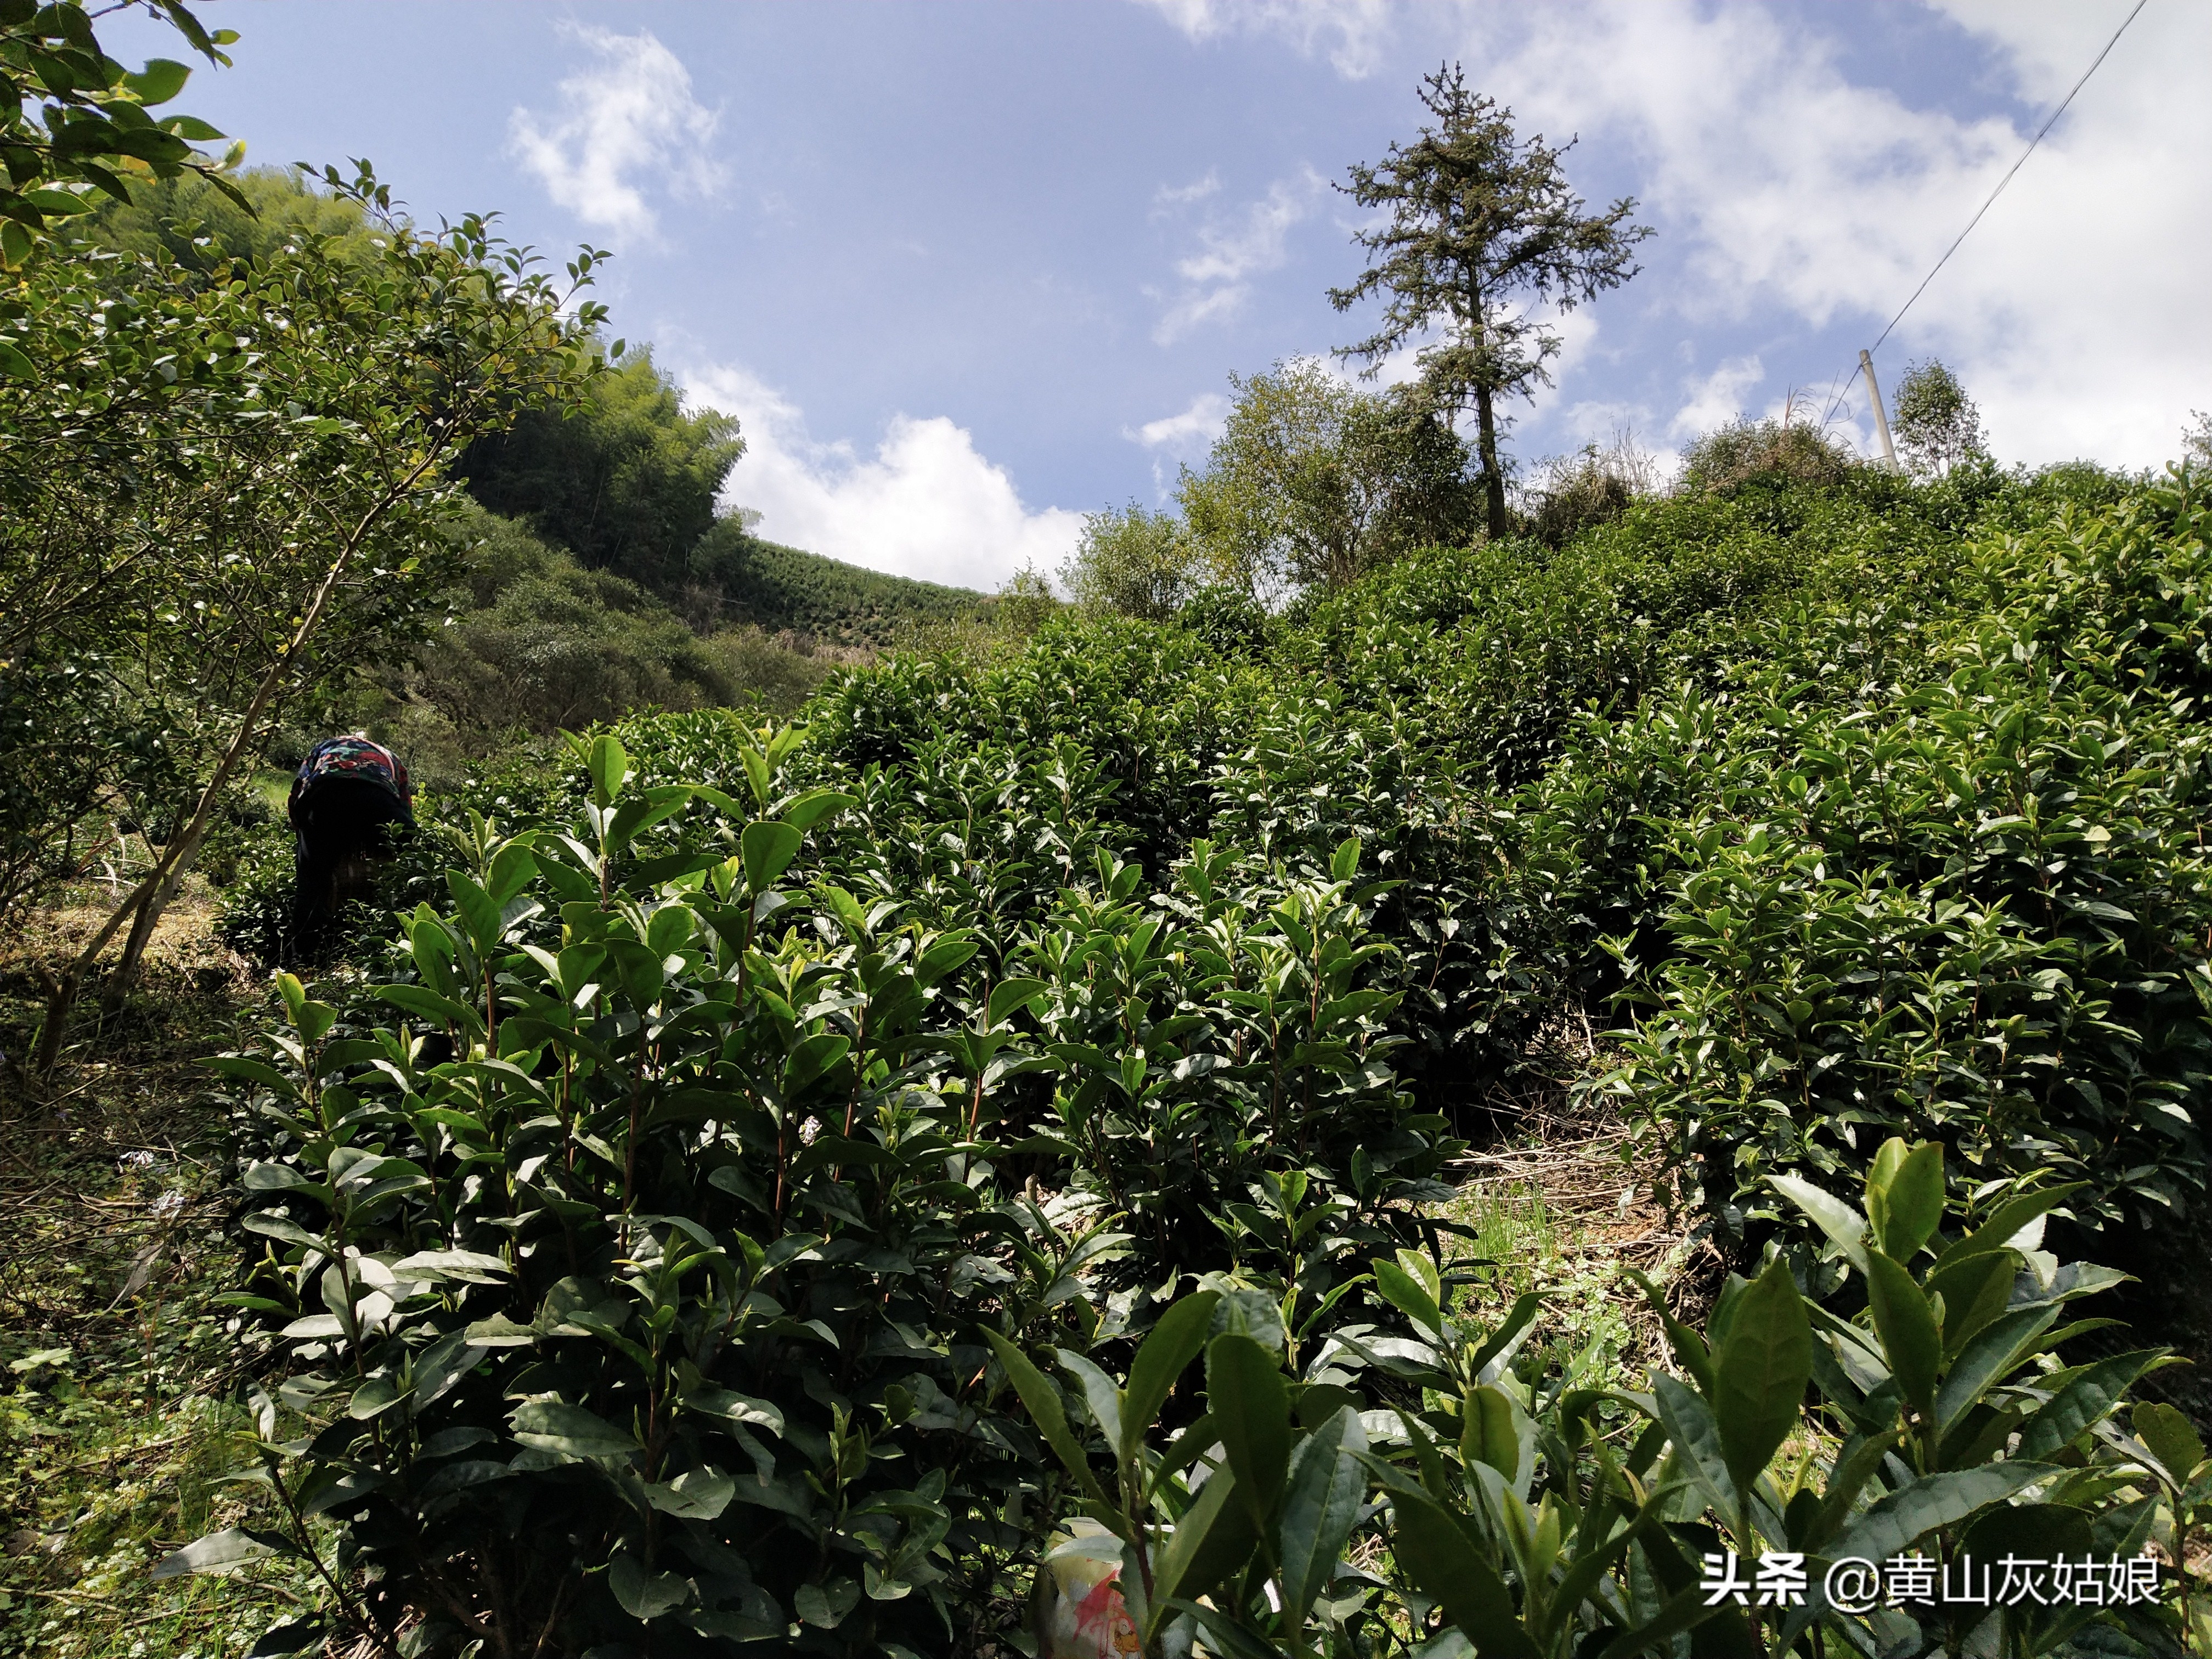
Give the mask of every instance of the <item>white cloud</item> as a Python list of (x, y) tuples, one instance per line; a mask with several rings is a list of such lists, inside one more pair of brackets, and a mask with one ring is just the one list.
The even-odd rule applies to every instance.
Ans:
[(1200, 393), (1183, 411), (1144, 423), (1127, 435), (1146, 449), (1164, 450), (1178, 456), (1204, 452), (1224, 430), (1231, 401), (1223, 393)]
[(1160, 185), (1155, 194), (1154, 217), (1159, 216), (1166, 210), (1187, 205), (1217, 194), (1221, 186), (1218, 170), (1211, 168), (1205, 176), (1188, 185), (1181, 186)]
[(685, 392), (694, 401), (738, 416), (748, 447), (726, 489), (730, 500), (761, 514), (758, 532), (767, 538), (892, 574), (985, 589), (994, 588), (1026, 563), (1050, 572), (1073, 551), (1083, 516), (1062, 508), (1027, 508), (1007, 472), (977, 452), (971, 433), (946, 417), (894, 416), (872, 456), (863, 459), (848, 441), (821, 442), (811, 438), (799, 408), (743, 368), (726, 365), (686, 377)]
[(1224, 428), (1231, 400), (1222, 393), (1208, 392), (1197, 395), (1184, 410), (1143, 423), (1133, 430), (1125, 428), (1122, 435), (1149, 453), (1152, 458), (1151, 468), (1157, 497), (1164, 501), (1171, 493), (1172, 472), (1182, 465), (1201, 462)]
[[(1648, 216), (1691, 254), (1690, 279), (1671, 301), (1693, 320), (1725, 324), (1777, 306), (1816, 328), (1847, 320), (1869, 345), (2019, 154), (2033, 125), (1912, 107), (1889, 89), (1853, 82), (1806, 14), (1641, 0), (1632, 4), (1468, 10), (1465, 57), (1528, 125), (1634, 152)], [(1886, 386), (1912, 356), (1941, 354), (1980, 403), (1999, 455), (2033, 460), (2083, 455), (2135, 465), (2169, 455), (2189, 405), (2212, 381), (2212, 331), (2202, 327), (2203, 274), (2212, 258), (2212, 8), (2148, 7), (1980, 226), (1917, 302), (1877, 360)], [(2040, 111), (2061, 97), (2126, 14), (2126, 0), (2093, 5), (1952, 0), (1943, 9), (1996, 55), (1995, 70)]]
[(715, 133), (720, 116), (697, 103), (684, 65), (649, 32), (624, 36), (599, 27), (563, 21), (558, 33), (591, 50), (597, 64), (559, 82), (562, 112), (549, 122), (519, 106), (510, 116), (510, 153), (544, 183), (553, 199), (587, 223), (648, 241), (658, 233), (658, 216), (638, 181), (641, 177), (665, 179), (677, 194), (711, 198), (722, 182), (722, 171), (705, 149)]
[(1667, 430), (1671, 436), (1692, 439), (1732, 422), (1745, 412), (1744, 394), (1765, 379), (1765, 370), (1756, 354), (1727, 359), (1709, 374), (1686, 384), (1686, 400), (1673, 417)]
[(1384, 0), (1148, 0), (1170, 23), (1194, 42), (1206, 42), (1232, 33), (1266, 34), (1285, 40), (1304, 57), (1325, 49), (1332, 64), (1346, 79), (1363, 79), (1379, 67), (1392, 33), (1390, 9)]
[[(1198, 248), (1175, 263), (1182, 285), (1171, 296), (1146, 290), (1169, 301), (1152, 336), (1158, 344), (1170, 345), (1206, 324), (1233, 319), (1251, 294), (1251, 278), (1279, 268), (1285, 261), (1289, 232), (1310, 214), (1327, 183), (1309, 167), (1297, 178), (1273, 182), (1262, 199), (1246, 204), (1236, 213), (1211, 215), (1197, 231)], [(1186, 200), (1212, 194), (1210, 189)]]
[[(1249, 297), (1249, 285), (1237, 283), (1208, 290), (1188, 289), (1173, 298), (1153, 331), (1154, 342), (1164, 346), (1173, 343), (1207, 324), (1232, 319)], [(1157, 295), (1157, 289), (1146, 291)]]

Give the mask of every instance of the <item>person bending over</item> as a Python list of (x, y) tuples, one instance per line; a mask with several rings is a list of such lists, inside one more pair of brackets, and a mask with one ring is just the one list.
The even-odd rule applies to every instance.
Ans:
[(411, 786), (405, 766), (392, 750), (357, 732), (325, 739), (313, 745), (297, 771), (288, 802), (288, 816), (295, 833), (296, 893), (287, 956), (293, 962), (318, 960), (333, 943), (337, 917), (347, 902), (368, 896), (371, 861), (391, 856), (390, 830), (394, 823), (414, 824)]

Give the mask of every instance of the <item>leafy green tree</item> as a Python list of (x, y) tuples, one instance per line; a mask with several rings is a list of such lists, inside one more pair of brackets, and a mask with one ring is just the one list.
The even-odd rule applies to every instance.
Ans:
[(2198, 410), (2192, 412), (2192, 424), (2185, 428), (2183, 438), (2184, 459), (2193, 465), (2203, 467), (2212, 467), (2212, 413)]
[(681, 586), (693, 548), (715, 523), (717, 493), (744, 449), (735, 418), (710, 410), (687, 412), (674, 383), (654, 365), (649, 349), (627, 349), (617, 341), (586, 399), (573, 407), (529, 411), (507, 428), (476, 440), (462, 455), (457, 469), (477, 501), (495, 513), (522, 520), (592, 568), (611, 570), (665, 594)]
[(1060, 609), (1060, 602), (1054, 592), (1049, 579), (1032, 564), (1025, 564), (998, 587), (993, 609), (994, 620), (1008, 633), (1023, 638), (1033, 634)]
[(1528, 503), (1530, 533), (1550, 546), (1561, 547), (1588, 528), (1617, 519), (1637, 500), (1656, 493), (1656, 471), (1653, 459), (1636, 446), (1631, 434), (1624, 431), (1604, 450), (1590, 443), (1572, 456), (1557, 458), (1543, 465)]
[(1076, 550), (1059, 571), (1061, 585), (1077, 605), (1156, 622), (1166, 621), (1199, 589), (1204, 576), (1199, 549), (1174, 514), (1149, 510), (1133, 501), (1124, 508), (1109, 508), (1086, 515)]
[(1910, 470), (1923, 477), (1941, 477), (1963, 463), (1986, 456), (1979, 412), (1955, 374), (1937, 359), (1911, 365), (1897, 387), (1893, 422), (1896, 441)]
[(1456, 64), (1425, 77), (1419, 95), (1434, 121), (1411, 146), (1394, 143), (1382, 164), (1354, 164), (1343, 190), (1364, 209), (1388, 210), (1388, 222), (1355, 234), (1369, 267), (1353, 284), (1328, 292), (1340, 312), (1374, 295), (1388, 295), (1387, 308), (1376, 332), (1340, 355), (1364, 361), (1371, 375), (1393, 352), (1418, 343), (1423, 386), (1437, 408), (1475, 412), (1488, 533), (1496, 539), (1509, 532), (1505, 476), (1498, 455), (1501, 400), (1550, 383), (1547, 363), (1561, 348), (1559, 336), (1537, 307), (1564, 313), (1637, 275), (1633, 251), (1651, 229), (1629, 222), (1637, 202), (1626, 197), (1593, 215), (1570, 189), (1561, 162), (1568, 149), (1516, 134), (1510, 111), (1469, 90)]
[[(221, 172), (244, 153), (238, 146), (220, 163), (191, 147), (225, 136), (195, 117), (149, 113), (180, 94), (191, 72), (186, 64), (156, 58), (133, 74), (102, 51), (93, 27), (94, 14), (76, 0), (40, 5), (27, 0), (10, 0), (0, 9), (0, 269), (20, 270), (54, 225), (89, 210), (92, 191), (127, 203), (131, 180), (170, 179), (192, 173), (227, 188)], [(179, 0), (143, 0), (146, 11), (169, 22), (210, 63), (229, 64), (221, 48), (236, 41), (233, 30), (206, 31)], [(27, 374), (27, 362), (20, 356), (0, 358), (0, 373)], [(129, 9), (131, 0), (107, 10)]]
[(608, 572), (586, 569), (516, 525), (478, 510), (464, 603), (448, 625), (428, 634), (404, 665), (380, 673), (391, 694), (429, 706), (457, 729), (490, 734), (524, 731), (547, 738), (565, 728), (580, 729), (647, 706), (678, 709), (728, 702), (735, 690), (696, 635), (662, 603), (632, 582)]
[[(379, 218), (381, 246), (369, 263), (301, 236), (266, 262), (236, 261), (218, 283), (184, 283), (160, 254), (142, 258), (119, 299), (112, 258), (41, 261), (32, 271), (13, 343), (38, 363), (32, 380), (0, 380), (0, 703), (16, 710), (57, 695), (98, 729), (102, 710), (120, 710), (183, 787), (159, 805), (170, 826), (159, 852), (62, 976), (46, 1013), (39, 1069), (58, 1058), (78, 986), (118, 933), (129, 933), (110, 988), (126, 985), (155, 924), (175, 893), (231, 783), (258, 753), (279, 711), (378, 657), (422, 621), (461, 493), (445, 471), (471, 438), (571, 390), (593, 367), (588, 343), (604, 308), (576, 301), (598, 256), (580, 253), (563, 288), (473, 216), (429, 236), (391, 218), (388, 192), (367, 172), (349, 181), (331, 171), (325, 183)], [(0, 752), (0, 777), (12, 802), (41, 799), (36, 753)], [(9, 834), (32, 842), (66, 837), (77, 802), (63, 798)]]
[[(374, 261), (378, 226), (356, 199), (318, 187), (318, 176), (301, 167), (252, 168), (212, 179), (194, 171), (135, 185), (131, 200), (105, 199), (70, 227), (73, 240), (82, 246), (137, 258), (165, 253), (173, 270), (187, 282), (202, 284), (237, 260), (267, 261), (295, 236), (313, 236), (331, 253)], [(127, 263), (118, 268), (125, 274), (137, 267)]]
[(1475, 527), (1465, 446), (1450, 427), (1417, 397), (1404, 392), (1363, 393), (1336, 378), (1318, 361), (1298, 358), (1247, 380), (1231, 377), (1238, 396), (1202, 474), (1185, 471), (1178, 493), (1191, 538), (1216, 575), (1267, 599), (1293, 587), (1339, 586), (1414, 547), (1463, 540)]

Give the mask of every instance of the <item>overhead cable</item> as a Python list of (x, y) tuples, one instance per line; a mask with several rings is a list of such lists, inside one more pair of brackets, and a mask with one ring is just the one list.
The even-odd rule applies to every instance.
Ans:
[[(2138, 1), (2057, 106), (2040, 125), (2019, 156), (1986, 198), (1963, 229), (1892, 319), (1869, 351), (1878, 351), (1899, 323), (1989, 210), (2147, 4), (2148, 0)], [(1844, 394), (1840, 391), (1831, 403), (1823, 423), (1832, 416)], [(1841, 380), (1847, 386), (1850, 370), (1846, 369)]]

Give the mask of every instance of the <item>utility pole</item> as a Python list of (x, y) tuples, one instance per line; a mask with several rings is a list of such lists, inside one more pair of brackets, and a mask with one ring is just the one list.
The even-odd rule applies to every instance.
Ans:
[(1869, 351), (1863, 349), (1860, 355), (1860, 365), (1869, 389), (1876, 430), (1887, 468), (1894, 472), (1899, 469), (1884, 406), (1879, 389)]

